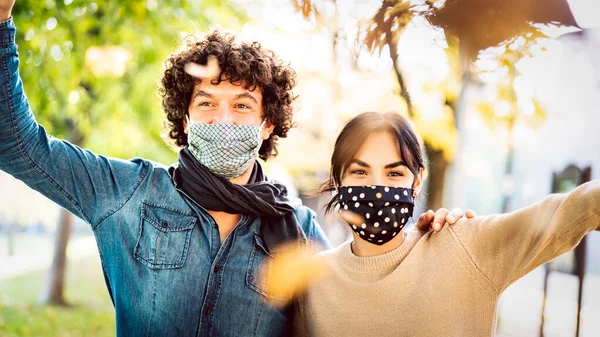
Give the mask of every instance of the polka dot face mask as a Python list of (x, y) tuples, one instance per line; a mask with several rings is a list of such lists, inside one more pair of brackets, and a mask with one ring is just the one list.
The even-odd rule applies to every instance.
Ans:
[(358, 234), (360, 238), (376, 245), (382, 245), (393, 239), (401, 230), (406, 224), (408, 220), (412, 216), (414, 205), (413, 189), (382, 186), (343, 186), (339, 188), (340, 211), (350, 211), (362, 216), (364, 222), (361, 224), (350, 224), (353, 231)]

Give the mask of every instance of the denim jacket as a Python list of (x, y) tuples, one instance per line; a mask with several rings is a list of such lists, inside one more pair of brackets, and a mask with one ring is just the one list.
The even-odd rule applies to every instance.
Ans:
[[(260, 219), (245, 215), (222, 244), (216, 223), (207, 211), (190, 200), (173, 185), (166, 167), (137, 157), (129, 161), (104, 157), (50, 136), (35, 120), (24, 92), (18, 69), (19, 65), (13, 20), (0, 22), (0, 169), (14, 176), (90, 224), (93, 230), (99, 251), (106, 284), (115, 308), (118, 336), (275, 336), (287, 334), (291, 320), (284, 311), (267, 305), (265, 287), (257, 276), (259, 265), (270, 257), (259, 234)], [(329, 245), (311, 210), (302, 206), (294, 212), (309, 241), (325, 247)]]

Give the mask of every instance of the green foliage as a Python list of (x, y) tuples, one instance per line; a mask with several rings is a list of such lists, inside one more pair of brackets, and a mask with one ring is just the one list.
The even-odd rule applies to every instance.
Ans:
[[(106, 1), (93, 2), (77, 0), (18, 0), (13, 11), (13, 15), (17, 28), (17, 34), (21, 63), (20, 69), (26, 93), (37, 120), (52, 134), (106, 155), (128, 158), (138, 156), (162, 162), (172, 162), (176, 156), (166, 145), (160, 136), (162, 127), (163, 114), (156, 91), (162, 63), (177, 46), (179, 33), (183, 31), (205, 30), (212, 24), (218, 24), (230, 29), (237, 29), (246, 18), (231, 3), (216, 0), (204, 1), (181, 0), (165, 1), (156, 0)], [(86, 58), (86, 52), (91, 47), (104, 48), (108, 46), (115, 47), (129, 55), (123, 77), (94, 75)], [(113, 68), (118, 68), (118, 64), (108, 64)], [(113, 62), (101, 58), (99, 62)]]
[(67, 276), (67, 295), (75, 305), (67, 307), (39, 306), (36, 297), (39, 293), (45, 278), (45, 271), (38, 271), (26, 274), (0, 282), (0, 336), (8, 337), (51, 336), (63, 337), (72, 336), (86, 336), (103, 337), (114, 336), (115, 330), (114, 310), (105, 286), (98, 256), (71, 264)]

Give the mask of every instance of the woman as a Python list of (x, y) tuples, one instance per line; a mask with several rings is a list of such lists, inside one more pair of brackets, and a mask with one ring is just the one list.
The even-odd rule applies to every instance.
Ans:
[(512, 213), (463, 219), (452, 226), (446, 226), (439, 232), (402, 229), (412, 214), (415, 198), (422, 189), (424, 162), (416, 134), (405, 119), (397, 114), (364, 113), (356, 117), (346, 125), (337, 139), (332, 159), (331, 178), (321, 190), (335, 193), (327, 208), (328, 212), (339, 209), (353, 231), (353, 240), (323, 254), (332, 273), (326, 278), (311, 284), (301, 305), (308, 334), (312, 336), (494, 336), (497, 302), (502, 292), (512, 283), (538, 266), (575, 247), (585, 234), (600, 227), (600, 180), (592, 181), (567, 194), (549, 196), (542, 201)]

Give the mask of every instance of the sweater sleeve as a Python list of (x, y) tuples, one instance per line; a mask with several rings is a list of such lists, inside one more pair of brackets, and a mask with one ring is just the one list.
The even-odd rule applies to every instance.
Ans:
[(553, 194), (539, 202), (511, 213), (467, 219), (463, 219), (453, 226), (447, 226), (455, 238), (464, 249), (478, 270), (483, 274), (499, 293), (505, 289), (512, 283), (537, 267), (574, 248), (587, 233), (600, 227), (600, 180), (595, 180), (579, 186), (568, 194)]

